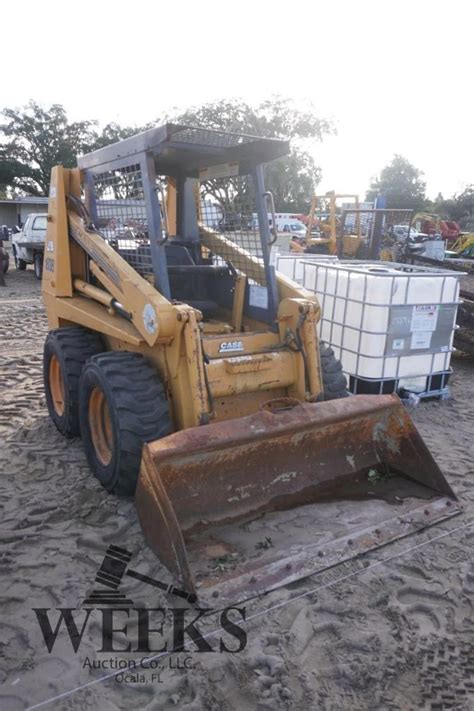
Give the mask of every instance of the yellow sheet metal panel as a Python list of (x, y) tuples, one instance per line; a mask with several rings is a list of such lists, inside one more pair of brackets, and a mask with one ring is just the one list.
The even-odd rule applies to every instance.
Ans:
[(121, 317), (110, 315), (105, 307), (89, 298), (78, 296), (66, 298), (57, 298), (45, 292), (43, 298), (48, 315), (51, 313), (54, 320), (52, 327), (57, 327), (58, 320), (66, 321), (73, 325), (77, 324), (136, 345), (144, 344), (144, 340), (134, 326), (129, 322)]
[(236, 332), (240, 331), (242, 326), (242, 322), (244, 303), (246, 280), (246, 275), (238, 275), (235, 279), (234, 296), (232, 314), (232, 324)]
[(223, 354), (232, 355), (252, 354), (267, 351), (273, 349), (280, 344), (280, 339), (278, 334), (268, 331), (263, 331), (254, 333), (239, 333), (229, 334), (205, 335), (203, 339), (203, 346), (206, 356), (211, 359), (216, 358), (222, 358)]
[(225, 397), (241, 393), (266, 391), (269, 398), (273, 396), (270, 391), (280, 388), (286, 388), (294, 383), (296, 376), (296, 364), (297, 354), (287, 351), (212, 360), (206, 367), (210, 389), (214, 398)]
[(67, 214), (66, 197), (69, 190), (69, 171), (60, 166), (56, 166), (52, 169), (48, 209), (48, 221), (45, 242), (45, 249), (42, 288), (43, 292), (60, 297), (70, 297), (73, 293)]

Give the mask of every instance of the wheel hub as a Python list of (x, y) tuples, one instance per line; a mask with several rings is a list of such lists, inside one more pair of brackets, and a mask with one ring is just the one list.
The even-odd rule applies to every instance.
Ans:
[(113, 447), (113, 433), (109, 407), (105, 396), (102, 390), (98, 387), (94, 387), (90, 396), (88, 410), (89, 427), (92, 441), (95, 451), (97, 457), (103, 466), (107, 466), (111, 462)]
[(61, 417), (64, 413), (65, 406), (64, 387), (62, 373), (60, 363), (56, 355), (52, 355), (49, 365), (49, 381), (52, 400), (54, 409), (57, 415)]

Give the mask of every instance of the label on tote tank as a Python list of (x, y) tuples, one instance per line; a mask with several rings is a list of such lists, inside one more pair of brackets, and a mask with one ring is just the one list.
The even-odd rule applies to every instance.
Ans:
[(400, 357), (423, 353), (431, 353), (448, 352), (451, 348), (451, 340), (455, 322), (457, 304), (430, 304), (428, 305), (394, 305), (390, 307), (388, 329), (386, 337), (385, 356), (394, 357)]
[(415, 305), (413, 307), (410, 330), (413, 332), (424, 332), (435, 331), (436, 329), (438, 318), (438, 305)]
[(412, 350), (425, 349), (430, 348), (431, 344), (432, 332), (430, 331), (412, 332), (410, 347)]

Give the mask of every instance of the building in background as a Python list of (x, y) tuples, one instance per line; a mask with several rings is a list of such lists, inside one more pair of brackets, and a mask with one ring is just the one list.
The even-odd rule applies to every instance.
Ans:
[(0, 200), (0, 225), (5, 225), (12, 230), (16, 226), (21, 227), (25, 222), (29, 214), (33, 212), (38, 213), (42, 212), (47, 213), (48, 205), (48, 197), (37, 197), (27, 196)]

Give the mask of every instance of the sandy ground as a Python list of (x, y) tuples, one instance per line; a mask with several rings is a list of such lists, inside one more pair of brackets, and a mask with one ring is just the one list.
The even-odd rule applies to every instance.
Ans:
[[(38, 285), (30, 271), (8, 273), (8, 286), (0, 292), (1, 373), (0, 450), (0, 710), (14, 711), (40, 705), (47, 709), (185, 709), (189, 711), (259, 709), (474, 709), (474, 525), (474, 482), (472, 441), (474, 420), (474, 364), (461, 356), (453, 360), (452, 400), (424, 403), (412, 412), (418, 428), (465, 507), (464, 513), (428, 530), (247, 603), (248, 645), (240, 654), (194, 652), (160, 658), (159, 681), (146, 669), (142, 678), (111, 679), (94, 683), (63, 697), (54, 698), (110, 673), (108, 669), (90, 669), (85, 660), (136, 659), (144, 657), (143, 653), (102, 653), (99, 620), (92, 617), (76, 655), (66, 634), (61, 633), (52, 652), (48, 654), (33, 608), (51, 608), (53, 626), (57, 608), (77, 608), (78, 624), (85, 618), (80, 604), (93, 585), (95, 573), (110, 542), (133, 551), (133, 568), (165, 580), (163, 569), (144, 542), (132, 502), (107, 495), (90, 475), (79, 440), (64, 440), (48, 420), (42, 386), (42, 345), (47, 328)], [(170, 607), (170, 597), (131, 579), (122, 588), (138, 604)], [(215, 614), (199, 629), (210, 632), (219, 626)], [(191, 669), (172, 668), (189, 662)]]

